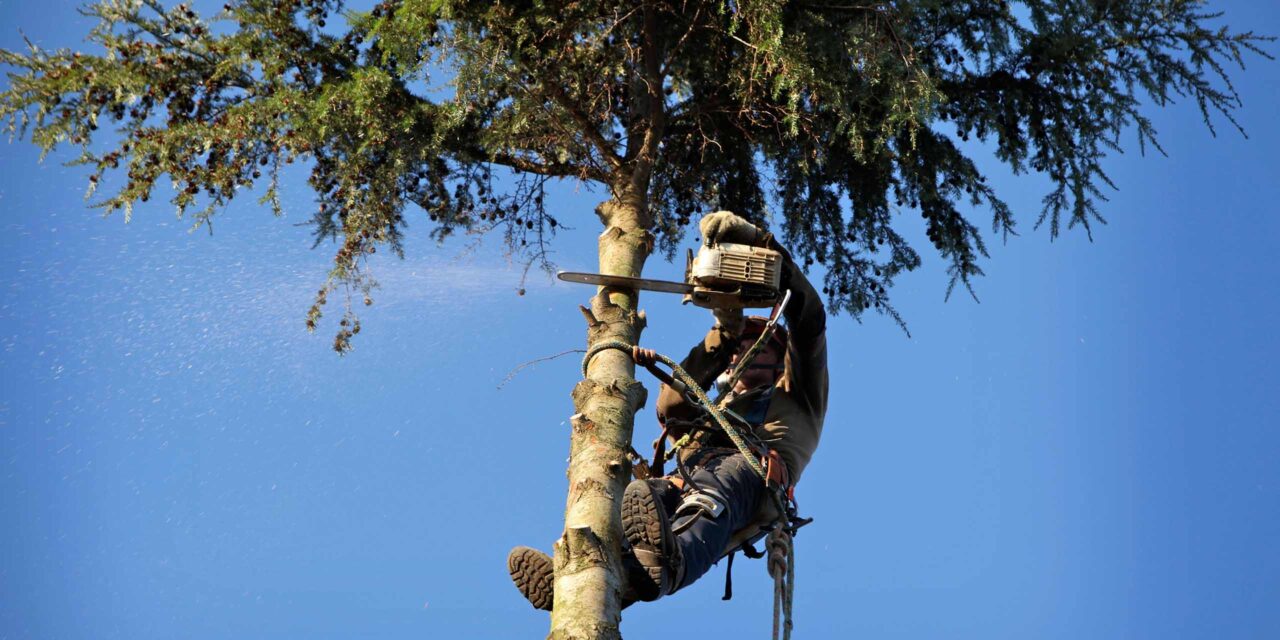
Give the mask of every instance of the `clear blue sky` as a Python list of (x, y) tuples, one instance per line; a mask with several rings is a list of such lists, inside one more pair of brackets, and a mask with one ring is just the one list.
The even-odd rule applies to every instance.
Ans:
[[(519, 363), (583, 345), (580, 304), (592, 291), (532, 277), (525, 297), (497, 242), (432, 244), (420, 223), (410, 229), (406, 261), (379, 255), (373, 271), (383, 284), (351, 356), (339, 358), (330, 350), (334, 313), (310, 336), (302, 320), (332, 251), (308, 249), (309, 193), (300, 178), (288, 183), (283, 221), (244, 197), (216, 218), (215, 234), (195, 233), (158, 197), (128, 224), (85, 207), (84, 174), (17, 142), (0, 152), (0, 638), (541, 638), (547, 618), (520, 599), (505, 576), (504, 555), (516, 543), (549, 548), (562, 522), (570, 390), (579, 376), (576, 355), (538, 365), (496, 388)], [(1238, 81), (1248, 141), (1224, 126), (1211, 138), (1191, 104), (1153, 113), (1170, 157), (1119, 155), (1108, 163), (1117, 184), (1093, 243), (1073, 232), (1054, 242), (1030, 228), (1045, 184), (991, 167), (992, 178), (1021, 215), (1023, 237), (993, 247), (976, 303), (961, 294), (944, 305), (945, 275), (935, 257), (894, 292), (914, 335), (909, 339), (885, 318), (830, 320), (832, 402), (823, 443), (799, 491), (804, 512), (817, 520), (798, 537), (797, 638), (1280, 638), (1280, 343), (1275, 334), (1280, 274), (1276, 149), (1280, 147), (1280, 64), (1255, 60)], [(632, 639), (672, 632), (758, 638), (768, 633), (771, 587), (760, 562), (737, 564), (734, 601), (721, 603), (722, 568), (676, 598), (627, 610), (623, 630)], [(75, 46), (88, 25), (69, 2), (2, 2), (0, 47), (20, 48), (19, 27), (45, 46)], [(555, 246), (561, 267), (589, 269), (594, 266), (595, 194), (566, 184), (553, 199), (557, 217), (574, 227)], [(711, 323), (710, 315), (654, 293), (641, 301), (651, 320), (643, 342), (664, 353), (681, 354)], [(1269, 2), (1219, 1), (1231, 24), (1280, 35), (1280, 10)], [(637, 417), (638, 443), (656, 435), (651, 405)], [(647, 274), (676, 278), (678, 268), (655, 259)]]

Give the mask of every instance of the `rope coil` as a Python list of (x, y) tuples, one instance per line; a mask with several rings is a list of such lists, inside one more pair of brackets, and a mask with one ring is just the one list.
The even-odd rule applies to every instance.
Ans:
[(794, 576), (795, 552), (791, 530), (780, 522), (771, 532), (767, 541), (768, 554), (767, 563), (768, 571), (774, 582), (773, 637), (776, 640), (780, 637), (784, 640), (789, 640), (793, 625), (792, 616), (792, 608), (794, 592)]

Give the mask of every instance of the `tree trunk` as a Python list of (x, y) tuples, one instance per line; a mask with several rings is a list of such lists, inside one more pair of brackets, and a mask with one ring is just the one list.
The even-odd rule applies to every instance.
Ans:
[[(587, 378), (577, 384), (572, 394), (576, 412), (572, 419), (565, 530), (555, 545), (555, 582), (550, 640), (620, 639), (621, 597), (626, 580), (621, 563), (622, 529), (620, 519), (621, 495), (630, 478), (631, 465), (626, 455), (631, 442), (635, 412), (646, 402), (646, 391), (634, 378), (634, 364), (629, 355), (613, 348), (598, 353), (590, 363)], [(638, 277), (653, 246), (642, 192), (624, 190), (595, 209), (606, 229), (599, 238), (600, 273)], [(588, 321), (588, 346), (610, 339), (636, 345), (646, 322), (643, 313), (637, 312), (637, 292), (604, 287), (582, 311)]]

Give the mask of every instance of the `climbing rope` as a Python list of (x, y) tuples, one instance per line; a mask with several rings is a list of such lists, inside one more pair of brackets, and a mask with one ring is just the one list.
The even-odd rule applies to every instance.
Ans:
[[(787, 496), (783, 488), (770, 486), (779, 514), (779, 520), (771, 531), (767, 540), (768, 556), (767, 569), (774, 582), (773, 640), (789, 640), (792, 628), (792, 608), (795, 584), (795, 551), (792, 538), (794, 529), (788, 519)], [(679, 380), (723, 430), (746, 460), (754, 472), (768, 484), (768, 475), (744, 438), (723, 415), (732, 412), (713, 403), (698, 383), (677, 363), (667, 356), (654, 353), (656, 359), (670, 367), (675, 378)], [(593, 345), (587, 352), (582, 362), (582, 374), (586, 379), (590, 362), (596, 354), (609, 349), (617, 349), (632, 357), (633, 346), (619, 340), (610, 340)], [(741, 361), (735, 373), (739, 374), (772, 333), (772, 322)], [(673, 446), (667, 456), (672, 456), (691, 439), (686, 433)]]
[(776, 307), (764, 329), (746, 353), (740, 357), (738, 363), (730, 373), (729, 382), (724, 386), (728, 389), (733, 389), (759, 352), (763, 349), (776, 331), (777, 323), (791, 298), (791, 290), (787, 288), (782, 299)]
[[(744, 438), (726, 419), (721, 409), (714, 404), (695, 379), (691, 376), (677, 363), (665, 355), (655, 354), (657, 359), (670, 367), (676, 379), (680, 380), (721, 428), (744, 457), (753, 471), (767, 482), (767, 474)], [(619, 340), (610, 340), (594, 344), (584, 357), (582, 364), (583, 378), (587, 377), (589, 363), (596, 354), (608, 349), (619, 349), (631, 357), (633, 346)]]
[(768, 554), (767, 569), (774, 582), (773, 639), (789, 640), (793, 625), (792, 618), (792, 608), (794, 592), (794, 582), (795, 554), (792, 533), (784, 523), (778, 523), (770, 533), (767, 542)]

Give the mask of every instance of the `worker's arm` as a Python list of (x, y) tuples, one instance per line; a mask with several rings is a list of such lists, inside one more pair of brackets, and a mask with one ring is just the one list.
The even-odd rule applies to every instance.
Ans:
[[(709, 389), (718, 375), (726, 369), (731, 358), (736, 341), (735, 335), (718, 325), (710, 330), (701, 342), (694, 346), (681, 362), (681, 367), (694, 378), (703, 390)], [(700, 411), (685, 401), (683, 396), (664, 383), (660, 389), (657, 405), (657, 411), (661, 420), (671, 417), (684, 420), (691, 420), (700, 416)]]
[(792, 364), (796, 394), (806, 401), (814, 415), (823, 416), (826, 412), (829, 385), (827, 363), (827, 349), (825, 332), (826, 312), (822, 300), (799, 267), (785, 250), (775, 242), (773, 247), (786, 255), (780, 286), (791, 291), (792, 297), (784, 313), (788, 324), (792, 347), (795, 351)]
[[(826, 315), (822, 300), (786, 250), (777, 241), (744, 218), (727, 211), (709, 213), (699, 222), (705, 244), (737, 243), (768, 247), (782, 253), (784, 258), (780, 285), (784, 290), (791, 289), (792, 297), (784, 313), (790, 329), (795, 346), (801, 354), (811, 351), (815, 341), (824, 334)], [(731, 331), (739, 330), (728, 319), (734, 312), (716, 310), (715, 315), (721, 325), (729, 327)], [(739, 311), (735, 317), (742, 318)]]
[[(730, 212), (714, 212), (704, 217), (699, 224), (706, 244), (735, 243), (767, 246), (782, 253), (784, 259), (780, 283), (782, 289), (791, 291), (791, 299), (784, 311), (797, 361), (793, 363), (794, 372), (798, 378), (798, 390), (818, 413), (824, 412), (827, 400), (827, 366), (825, 332), (826, 320), (825, 308), (819, 295), (786, 249), (770, 236), (743, 218)], [(719, 319), (722, 312), (716, 312)]]
[(791, 298), (784, 312), (795, 348), (802, 354), (811, 351), (815, 340), (823, 336), (825, 332), (826, 314), (822, 300), (799, 266), (794, 261), (786, 250), (775, 240), (770, 239), (770, 248), (780, 251), (784, 257), (780, 286), (784, 290), (791, 290)]

